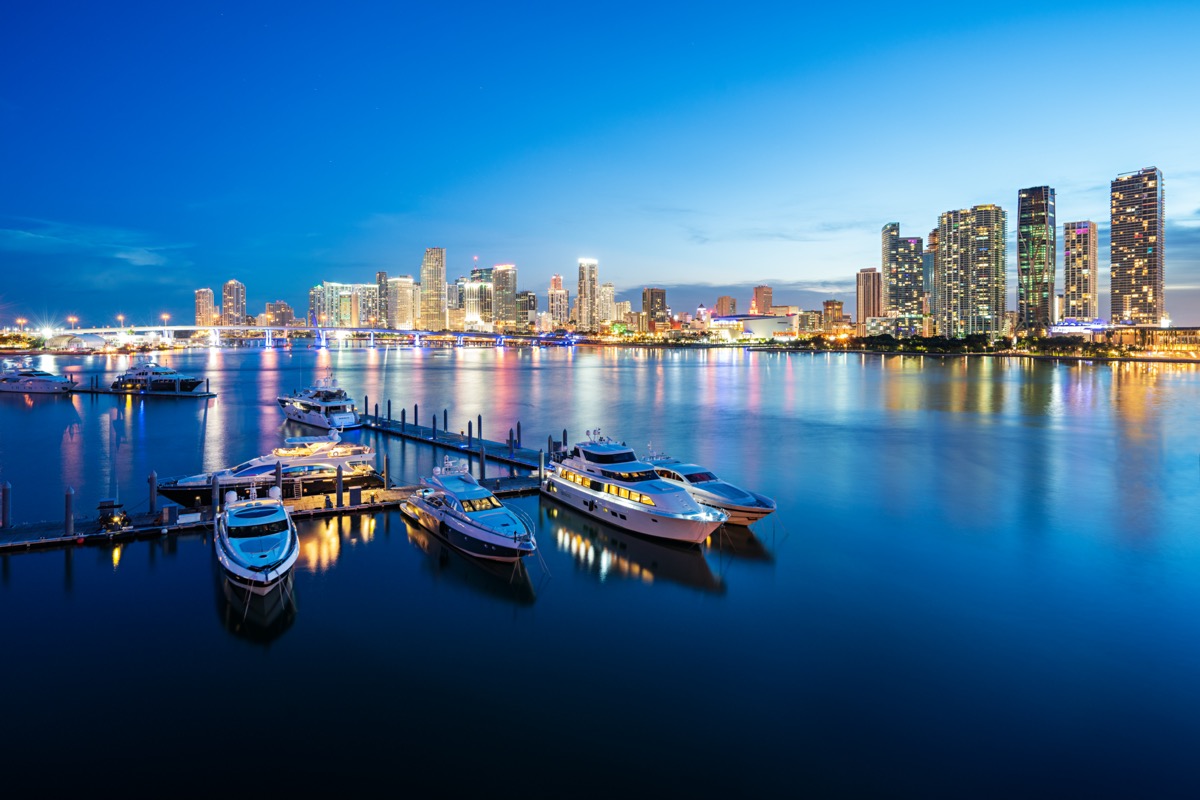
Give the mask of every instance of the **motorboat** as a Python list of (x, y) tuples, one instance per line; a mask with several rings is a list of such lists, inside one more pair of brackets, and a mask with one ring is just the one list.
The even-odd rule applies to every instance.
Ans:
[(638, 459), (631, 447), (603, 435), (597, 430), (587, 431), (588, 441), (576, 443), (570, 450), (559, 450), (551, 455), (551, 463), (540, 487), (544, 494), (610, 525), (651, 537), (692, 544), (701, 543), (729, 517), (723, 510), (700, 505), (684, 488), (661, 479), (652, 466)]
[(519, 512), (501, 503), (491, 491), (481, 485), (469, 472), (465, 461), (455, 461), (446, 455), (443, 468), (434, 468), (432, 478), (422, 478), (422, 488), (413, 493), (401, 507), (402, 512), (426, 528), (439, 534), (452, 546), (466, 554), (494, 561), (515, 562), (534, 553), (536, 546), (532, 521)]
[(224, 508), (216, 515), (215, 554), (230, 583), (236, 587), (258, 595), (266, 595), (276, 588), (286, 589), (286, 580), (299, 557), (299, 543), (295, 526), (277, 488), (273, 487), (266, 498), (239, 500), (233, 491), (226, 495)]
[(151, 360), (143, 360), (135, 363), (132, 368), (119, 376), (111, 385), (112, 390), (123, 392), (154, 392), (187, 393), (193, 391), (204, 382), (201, 378), (183, 374), (173, 369), (158, 364)]
[(288, 419), (301, 423), (327, 429), (338, 428), (343, 429), (359, 427), (362, 423), (358, 412), (351, 398), (332, 376), (316, 379), (313, 385), (304, 389), (295, 391), (291, 394), (278, 396), (277, 401)]
[(721, 479), (708, 468), (692, 463), (686, 463), (665, 454), (652, 453), (644, 459), (652, 466), (659, 477), (670, 484), (683, 487), (699, 504), (724, 511), (729, 517), (728, 524), (746, 526), (774, 512), (776, 508), (776, 501), (763, 495), (743, 489)]
[(0, 370), (0, 392), (7, 392), (29, 394), (62, 394), (70, 392), (76, 385), (69, 377), (59, 376), (34, 368), (28, 359), (21, 362), (6, 360)]
[(342, 467), (342, 489), (385, 489), (385, 481), (371, 464), (375, 452), (370, 446), (341, 440), (341, 432), (335, 429), (323, 436), (285, 438), (285, 446), (275, 448), (268, 453), (227, 469), (161, 481), (157, 487), (158, 493), (185, 507), (199, 507), (212, 504), (212, 478), (217, 477), (219, 492), (235, 491), (240, 499), (249, 498), (252, 492), (265, 491), (275, 483), (278, 470), (283, 499), (290, 499), (337, 491), (337, 468)]

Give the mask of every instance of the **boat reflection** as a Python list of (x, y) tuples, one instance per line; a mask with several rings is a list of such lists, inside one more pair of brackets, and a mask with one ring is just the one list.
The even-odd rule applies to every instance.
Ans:
[(774, 562), (774, 555), (749, 527), (726, 524), (709, 536), (704, 545), (714, 554), (727, 555), (740, 559), (770, 563)]
[(529, 572), (522, 560), (512, 563), (496, 562), (473, 558), (460, 552), (437, 534), (405, 518), (405, 523), (409, 542), (426, 555), (426, 564), (438, 579), (445, 578), (489, 595), (513, 601), (522, 605), (530, 605), (535, 601), (536, 596)]
[(556, 503), (541, 503), (539, 510), (539, 531), (550, 531), (559, 550), (572, 556), (577, 566), (595, 575), (603, 582), (613, 578), (633, 580), (649, 584), (660, 580), (673, 582), (701, 591), (722, 594), (727, 590), (724, 582), (712, 570), (699, 547), (679, 545), (650, 540), (601, 523)]
[(292, 626), (297, 610), (293, 577), (291, 573), (268, 594), (262, 595), (247, 591), (232, 584), (224, 575), (219, 566), (214, 571), (217, 585), (216, 598), (219, 617), (227, 630), (235, 636), (257, 644), (268, 644), (274, 641)]

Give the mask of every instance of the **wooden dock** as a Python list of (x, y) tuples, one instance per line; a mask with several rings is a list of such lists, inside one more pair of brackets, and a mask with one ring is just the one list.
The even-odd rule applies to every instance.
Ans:
[(388, 435), (435, 446), (463, 456), (478, 457), (482, 451), (488, 461), (493, 461), (535, 471), (544, 465), (541, 460), (549, 455), (542, 450), (520, 447), (517, 442), (485, 440), (471, 434), (450, 432), (443, 429), (409, 423), (361, 413), (362, 427)]

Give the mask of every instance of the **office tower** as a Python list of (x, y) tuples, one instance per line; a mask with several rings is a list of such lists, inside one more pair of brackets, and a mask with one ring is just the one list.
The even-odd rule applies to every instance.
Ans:
[(576, 329), (582, 332), (594, 332), (598, 327), (599, 322), (598, 313), (598, 262), (593, 259), (580, 258), (578, 262), (579, 272), (577, 295), (577, 304)]
[(899, 237), (899, 222), (889, 222), (882, 227), (881, 234), (881, 255), (880, 270), (882, 282), (881, 296), (883, 308), (886, 314), (891, 308), (890, 291), (895, 280), (896, 258), (896, 244)]
[(413, 315), (413, 330), (424, 330), (421, 314), (421, 310), (422, 288), (420, 282), (414, 282), (412, 286), (412, 292), (410, 302)]
[(388, 323), (389, 317), (389, 305), (390, 297), (388, 283), (388, 277), (386, 271), (377, 271), (376, 276), (376, 327), (385, 328), (391, 327)]
[(347, 326), (355, 328), (373, 328), (382, 324), (378, 314), (378, 290), (376, 284), (351, 284), (349, 294), (348, 319), (344, 311), (343, 319), (347, 319)]
[(547, 295), (548, 301), (547, 306), (548, 312), (551, 316), (552, 323), (557, 327), (562, 327), (569, 322), (571, 313), (569, 291), (562, 286), (562, 276), (557, 274), (551, 277), (551, 283)]
[(204, 288), (195, 291), (195, 324), (198, 326), (211, 326), (217, 324), (214, 311), (214, 294), (211, 288)]
[(294, 311), (290, 305), (284, 301), (266, 302), (264, 313), (258, 322), (260, 325), (283, 326), (291, 325), (295, 318)]
[(492, 332), (495, 328), (494, 305), (494, 285), (491, 281), (477, 280), (472, 279), (465, 284), (465, 289), (463, 307), (463, 329), (469, 331)]
[(732, 316), (737, 314), (736, 299), (730, 296), (719, 296), (716, 303), (715, 310), (715, 315), (719, 317)]
[(517, 290), (517, 267), (513, 264), (499, 264), (492, 269), (493, 301), (493, 319), (498, 328), (506, 328), (517, 325), (518, 315), (516, 302)]
[(875, 316), (899, 316), (920, 315), (923, 303), (923, 245), (921, 237), (901, 237), (899, 223), (893, 222), (884, 225), (881, 232), (881, 295), (882, 313)]
[(865, 334), (865, 327), (867, 318), (883, 316), (882, 307), (882, 274), (875, 268), (866, 268), (860, 270), (857, 275), (856, 288), (856, 317), (857, 331), (860, 336)]
[(609, 281), (600, 286), (598, 304), (598, 319), (602, 324), (606, 324), (610, 323), (616, 319), (614, 307), (615, 299), (615, 285)]
[(754, 287), (751, 303), (750, 314), (764, 315), (769, 313), (769, 310), (773, 303), (773, 289), (769, 286), (762, 285)]
[(1164, 317), (1164, 193), (1162, 172), (1151, 166), (1135, 172), (1122, 174), (1111, 182), (1111, 231), (1110, 254), (1111, 282), (1111, 323), (1159, 325)]
[(1098, 235), (1096, 223), (1090, 221), (1063, 223), (1064, 282), (1062, 300), (1062, 318), (1067, 319), (1092, 321), (1100, 316), (1098, 300)]
[(536, 292), (525, 290), (516, 293), (517, 320), (517, 329), (522, 330), (528, 330), (537, 327), (538, 307)]
[(394, 277), (387, 280), (388, 309), (387, 327), (397, 330), (414, 330), (413, 299), (414, 280), (411, 276)]
[(421, 325), (424, 330), (438, 331), (446, 328), (447, 293), (444, 248), (426, 248), (421, 269)]
[(222, 293), (223, 325), (246, 325), (246, 292), (244, 284), (236, 280), (229, 280), (224, 284)]
[(627, 315), (632, 312), (632, 305), (631, 301), (616, 301), (614, 304), (614, 321), (624, 321)]
[(843, 326), (844, 308), (842, 301), (832, 300), (823, 301), (822, 324), (823, 330), (828, 333), (837, 331)]
[(1047, 185), (1020, 190), (1018, 199), (1017, 266), (1017, 305), (1018, 329), (1031, 332), (1045, 332), (1053, 322), (1053, 302), (1055, 294), (1056, 244), (1055, 190)]
[(643, 288), (642, 311), (649, 315), (649, 320), (657, 326), (669, 322), (669, 316), (666, 301), (666, 289), (652, 287)]
[(1006, 306), (1006, 212), (997, 205), (987, 204), (966, 209), (949, 211), (940, 215), (937, 236), (934, 315), (939, 334), (952, 339), (979, 334), (994, 340), (1003, 335)]

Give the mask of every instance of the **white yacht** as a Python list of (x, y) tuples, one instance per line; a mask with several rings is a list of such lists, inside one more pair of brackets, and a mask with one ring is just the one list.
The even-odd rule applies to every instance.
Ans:
[(296, 391), (291, 394), (277, 397), (277, 401), (287, 417), (294, 421), (326, 429), (337, 428), (345, 429), (361, 426), (359, 414), (351, 399), (343, 388), (339, 387), (334, 377), (318, 378), (313, 385), (305, 389)]
[(294, 523), (277, 490), (273, 488), (268, 497), (238, 500), (232, 492), (226, 497), (225, 508), (216, 516), (215, 554), (228, 579), (234, 586), (258, 595), (266, 595), (277, 587), (287, 589), (284, 584), (299, 556), (299, 543)]
[(447, 455), (442, 469), (435, 468), (432, 478), (421, 480), (425, 487), (412, 494), (402, 507), (402, 511), (421, 525), (440, 534), (450, 545), (466, 554), (493, 561), (513, 562), (533, 554), (536, 548), (532, 522), (515, 510), (502, 504), (494, 494), (476, 481), (462, 461), (456, 463)]
[(385, 488), (384, 481), (372, 464), (374, 449), (367, 445), (341, 441), (340, 432), (336, 429), (323, 436), (287, 438), (284, 446), (228, 469), (185, 477), (167, 479), (158, 483), (158, 493), (185, 507), (201, 507), (211, 503), (213, 475), (217, 475), (220, 492), (234, 491), (242, 498), (249, 497), (252, 490), (265, 490), (274, 484), (277, 465), (281, 473), (282, 497), (286, 499), (336, 491), (337, 468), (341, 465), (343, 472), (343, 491), (357, 488), (374, 489)]
[(774, 512), (776, 508), (776, 501), (763, 495), (743, 489), (718, 478), (713, 472), (700, 465), (683, 462), (663, 454), (652, 453), (645, 460), (665, 482), (684, 488), (699, 504), (724, 511), (729, 517), (728, 522), (732, 525), (746, 526)]
[(587, 432), (589, 440), (575, 444), (571, 450), (553, 453), (551, 468), (541, 484), (543, 493), (608, 524), (648, 536), (684, 543), (700, 543), (727, 520), (727, 514), (719, 509), (700, 506), (683, 487), (663, 481), (650, 465), (638, 460), (630, 446), (601, 435), (599, 429)]
[(61, 394), (70, 392), (76, 385), (69, 377), (59, 376), (34, 368), (29, 360), (18, 362), (6, 360), (0, 370), (0, 392), (51, 394)]
[(158, 364), (150, 360), (143, 360), (135, 363), (131, 369), (117, 377), (111, 386), (112, 390), (123, 392), (159, 392), (182, 393), (191, 392), (203, 383), (202, 379), (180, 373), (175, 370)]

